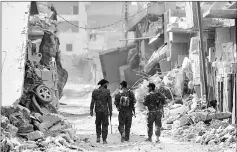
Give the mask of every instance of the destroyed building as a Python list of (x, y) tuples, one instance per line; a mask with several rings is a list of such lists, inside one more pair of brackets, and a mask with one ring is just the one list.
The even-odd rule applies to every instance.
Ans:
[(12, 106), (1, 106), (1, 152), (16, 151), (35, 151), (49, 149), (55, 149), (55, 145), (57, 145), (62, 149), (67, 149), (81, 150), (76, 146), (72, 144), (78, 141), (78, 139), (75, 135), (75, 130), (72, 125), (63, 118), (57, 111), (59, 107), (59, 101), (63, 94), (63, 89), (67, 81), (68, 75), (67, 71), (61, 65), (59, 45), (60, 45), (60, 41), (57, 36), (57, 21), (51, 19), (45, 14), (38, 11), (37, 2), (28, 2), (29, 10), (26, 14), (28, 15), (28, 22), (26, 32), (27, 38), (25, 50), (21, 50), (24, 52), (24, 77), (21, 95)]

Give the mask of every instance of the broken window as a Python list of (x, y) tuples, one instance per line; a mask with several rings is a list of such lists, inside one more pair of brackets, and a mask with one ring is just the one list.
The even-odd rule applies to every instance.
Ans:
[(71, 44), (66, 44), (66, 51), (73, 51), (73, 45)]
[(49, 2), (48, 5), (50, 6), (52, 3), (56, 9), (58, 14), (63, 15), (72, 15), (74, 12), (74, 6), (80, 7), (79, 6), (79, 2), (75, 1), (74, 3), (73, 1), (69, 2), (68, 1), (66, 2), (67, 1), (63, 2), (64, 1), (60, 2), (59, 1), (57, 2)]
[(78, 6), (73, 6), (73, 15), (78, 15), (79, 13), (79, 6), (77, 5)]
[(96, 41), (97, 39), (97, 35), (94, 33), (89, 35), (90, 39), (90, 41)]

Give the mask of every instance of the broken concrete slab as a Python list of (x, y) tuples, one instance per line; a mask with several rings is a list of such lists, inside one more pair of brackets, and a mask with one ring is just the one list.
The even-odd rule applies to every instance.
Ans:
[(38, 140), (36, 139), (40, 139), (44, 137), (44, 134), (40, 131), (36, 131), (29, 133), (27, 136), (28, 140), (33, 141)]
[(34, 125), (28, 124), (22, 124), (22, 125), (18, 127), (18, 133), (19, 135), (23, 135), (34, 131), (33, 126)]
[(4, 130), (6, 128), (9, 123), (10, 125), (10, 122), (8, 118), (4, 116), (2, 116), (1, 119), (1, 126)]
[(5, 131), (10, 133), (10, 136), (15, 137), (18, 131), (18, 128), (11, 124), (9, 124), (7, 125), (5, 130), (7, 130)]

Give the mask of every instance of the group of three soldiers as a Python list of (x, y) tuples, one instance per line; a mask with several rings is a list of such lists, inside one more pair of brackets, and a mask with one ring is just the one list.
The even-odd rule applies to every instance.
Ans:
[[(101, 137), (101, 133), (104, 145), (108, 142), (106, 141), (108, 133), (109, 117), (113, 116), (112, 115), (112, 98), (110, 94), (110, 90), (107, 89), (109, 82), (103, 78), (98, 84), (100, 87), (92, 92), (92, 98), (90, 108), (90, 115), (93, 116), (94, 106), (95, 108), (96, 118), (95, 122), (96, 126), (97, 141), (99, 144)], [(120, 84), (120, 91), (115, 95), (115, 99), (114, 103), (119, 113), (118, 117), (119, 123), (118, 129), (121, 135), (121, 142), (129, 141), (131, 124), (132, 124), (132, 118), (135, 113), (135, 105), (136, 101), (135, 96), (133, 92), (127, 88), (127, 82), (123, 80)], [(147, 106), (148, 110), (147, 124), (148, 132), (148, 137), (145, 141), (152, 141), (153, 127), (154, 122), (155, 124), (155, 133), (157, 138), (155, 142), (160, 142), (159, 138), (162, 124), (161, 121), (163, 113), (163, 106), (165, 101), (165, 97), (155, 89), (155, 83), (149, 83), (148, 87), (150, 92), (145, 96), (143, 106)]]

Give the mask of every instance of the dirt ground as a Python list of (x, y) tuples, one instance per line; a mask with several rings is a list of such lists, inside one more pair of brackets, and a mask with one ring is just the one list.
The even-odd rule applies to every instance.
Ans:
[[(133, 124), (132, 124), (130, 141), (122, 143), (120, 141), (120, 136), (118, 130), (118, 113), (115, 107), (114, 110), (112, 120), (112, 134), (110, 126), (109, 127), (108, 144), (96, 143), (95, 124), (95, 117), (89, 117), (90, 96), (89, 89), (87, 89), (83, 86), (67, 85), (64, 92), (64, 96), (61, 101), (61, 103), (65, 103), (68, 105), (61, 105), (60, 111), (69, 114), (65, 114), (69, 122), (73, 123), (75, 128), (77, 129), (77, 133), (83, 142), (79, 145), (89, 151), (94, 151), (103, 152), (110, 151), (117, 152), (115, 151), (128, 152), (189, 152), (235, 152), (228, 150), (224, 150), (214, 146), (211, 147), (202, 145), (184, 142), (179, 142), (174, 140), (170, 137), (162, 135), (160, 144), (155, 144), (155, 137), (153, 134), (153, 142), (151, 143), (144, 141), (147, 136), (146, 122), (146, 114), (137, 114), (137, 118), (133, 117)], [(82, 95), (83, 90), (86, 94)], [(83, 89), (79, 88), (84, 87)]]

